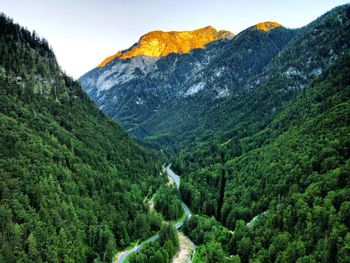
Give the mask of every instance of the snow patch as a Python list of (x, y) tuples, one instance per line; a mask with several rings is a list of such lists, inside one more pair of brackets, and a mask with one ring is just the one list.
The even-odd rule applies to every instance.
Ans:
[(137, 105), (141, 105), (145, 102), (140, 98), (138, 96), (135, 102)]
[(198, 62), (198, 61), (194, 63), (193, 72), (192, 74), (194, 74), (200, 71), (205, 68), (206, 63)]
[(184, 95), (184, 97), (191, 96), (195, 95), (196, 94), (202, 90), (204, 89), (205, 85), (205, 83), (204, 82), (201, 82), (194, 84), (191, 88), (190, 87)]
[(104, 102), (105, 98), (105, 96), (103, 96), (99, 98), (98, 97), (97, 101), (100, 105), (101, 104)]
[(221, 77), (223, 72), (224, 72), (225, 68), (225, 66), (221, 67), (221, 68), (216, 70), (214, 74), (215, 74), (216, 77)]
[(301, 75), (300, 71), (299, 71), (295, 68), (293, 67), (289, 67), (286, 72), (282, 73), (286, 76), (289, 77), (295, 76), (299, 76)]
[(96, 85), (98, 92), (104, 91), (109, 89), (116, 85), (125, 83), (131, 80), (136, 77), (134, 73), (136, 69), (139, 69), (143, 74), (147, 74), (157, 68), (155, 64), (158, 58), (139, 56), (126, 60), (118, 61), (110, 68), (101, 73), (96, 81)]
[(216, 97), (217, 99), (222, 98), (228, 97), (230, 94), (229, 90), (226, 88), (224, 89), (219, 89), (217, 90), (218, 94)]

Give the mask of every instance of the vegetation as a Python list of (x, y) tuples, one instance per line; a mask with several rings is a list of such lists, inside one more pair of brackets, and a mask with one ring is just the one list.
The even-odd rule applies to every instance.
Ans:
[(186, 221), (183, 228), (184, 233), (196, 244), (196, 248), (197, 258), (201, 258), (202, 262), (223, 262), (226, 256), (224, 250), (228, 252), (230, 241), (233, 235), (231, 231), (224, 227), (212, 217), (210, 218), (197, 215), (199, 216), (193, 216)]
[[(337, 258), (337, 262), (348, 262), (350, 254), (347, 245), (349, 241), (348, 206), (350, 199), (350, 184), (348, 176), (350, 171), (349, 152), (349, 133), (348, 116), (350, 116), (350, 78), (350, 54), (347, 54), (328, 71), (323, 74), (285, 107), (264, 130), (242, 140), (240, 144), (243, 149), (248, 149), (240, 155), (225, 162), (210, 164), (203, 154), (194, 158), (193, 153), (186, 155), (184, 163), (191, 163), (183, 173), (186, 179), (182, 180), (181, 191), (183, 198), (195, 212), (215, 215), (221, 223), (235, 232), (226, 253), (239, 256), (242, 262), (253, 260), (268, 262), (322, 261), (327, 262)], [(245, 226), (253, 217), (260, 214), (261, 216), (249, 227)], [(258, 141), (263, 142), (254, 148), (250, 143)], [(220, 145), (212, 150), (220, 152)], [(214, 207), (221, 207), (219, 212)], [(202, 168), (203, 163), (208, 164)]]
[[(147, 144), (173, 154), (173, 167), (182, 177), (180, 189), (181, 199), (198, 215), (186, 220), (183, 231), (197, 245), (196, 262), (350, 262), (350, 256), (350, 150), (350, 54), (349, 50), (350, 22), (350, 5), (344, 5), (329, 12), (304, 28), (294, 31), (279, 27), (267, 32), (249, 28), (232, 41), (211, 43), (206, 50), (197, 50), (185, 55), (173, 54), (157, 61), (157, 74), (163, 71), (161, 77), (143, 76), (119, 87), (126, 91), (122, 97), (131, 104), (107, 102), (106, 111), (110, 116), (117, 117)], [(46, 41), (20, 27), (4, 16), (0, 17), (0, 262), (33, 262), (42, 261), (93, 262), (110, 261), (114, 252), (123, 248), (135, 239), (146, 239), (161, 228), (158, 241), (147, 244), (143, 250), (130, 258), (130, 262), (169, 262), (178, 249), (178, 239), (175, 229), (169, 224), (162, 225), (159, 214), (148, 210), (142, 202), (154, 192), (155, 208), (169, 221), (181, 216), (181, 204), (178, 190), (165, 184), (167, 179), (159, 176), (160, 166), (154, 156), (139, 146), (116, 124), (99, 111), (77, 83), (62, 73)], [(198, 80), (206, 80), (206, 89), (195, 96), (183, 98), (182, 94)], [(156, 84), (165, 85), (164, 79), (174, 84), (176, 100), (164, 88), (160, 94), (144, 91)], [(131, 92), (148, 102), (138, 108), (127, 92)], [(206, 66), (200, 71), (188, 78), (191, 67), (200, 63)], [(217, 88), (226, 87), (230, 95), (220, 98)], [(102, 94), (113, 99), (113, 88)]]
[(167, 185), (160, 187), (157, 191), (154, 198), (155, 205), (155, 209), (160, 212), (164, 216), (165, 220), (174, 220), (178, 218), (183, 214), (183, 210), (181, 206), (180, 195), (178, 189), (174, 186), (170, 186)]
[(79, 85), (60, 70), (53, 53), (45, 40), (15, 24), (8, 18), (1, 14), (0, 19), (0, 207), (0, 262), (110, 262), (116, 250), (124, 248), (133, 240), (147, 238), (159, 229), (161, 224), (159, 217), (147, 211), (143, 201), (149, 189), (154, 191), (167, 180), (159, 176), (160, 165), (151, 154), (140, 147), (115, 123), (98, 110)]
[(166, 263), (171, 262), (171, 260), (178, 250), (179, 246), (179, 241), (177, 232), (171, 224), (165, 223), (162, 227), (159, 233), (159, 239), (155, 242), (149, 243), (145, 245), (141, 251), (131, 256), (130, 261), (132, 263)]

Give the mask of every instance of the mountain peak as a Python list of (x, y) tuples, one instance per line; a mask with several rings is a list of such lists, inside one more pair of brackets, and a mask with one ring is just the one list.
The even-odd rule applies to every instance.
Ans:
[(268, 31), (273, 29), (276, 28), (281, 27), (282, 25), (276, 22), (270, 21), (265, 21), (267, 22), (262, 22), (257, 24), (255, 27), (256, 29), (264, 31)]
[(133, 58), (134, 57), (139, 56), (158, 57), (165, 56), (171, 53), (187, 53), (196, 48), (202, 48), (207, 44), (213, 41), (234, 36), (234, 34), (228, 31), (223, 30), (217, 31), (213, 26), (209, 26), (191, 31), (171, 31), (167, 32), (158, 30), (149, 32), (141, 37), (137, 43), (127, 50), (123, 51), (120, 51), (114, 55), (107, 58), (98, 66), (103, 67), (116, 58), (123, 59)]

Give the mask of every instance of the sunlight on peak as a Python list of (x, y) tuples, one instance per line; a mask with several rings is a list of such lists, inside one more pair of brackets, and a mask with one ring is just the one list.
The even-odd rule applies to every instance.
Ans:
[(264, 22), (262, 22), (257, 24), (256, 27), (259, 30), (267, 31), (271, 30), (275, 28), (281, 27), (282, 25), (276, 22), (268, 21)]
[(192, 50), (198, 48), (204, 48), (205, 45), (215, 40), (227, 38), (234, 36), (234, 34), (228, 31), (223, 30), (217, 31), (213, 26), (209, 26), (191, 31), (171, 31), (167, 32), (158, 30), (149, 32), (141, 37), (137, 44), (133, 45), (129, 50), (121, 51), (105, 59), (98, 67), (103, 67), (116, 58), (125, 59), (141, 56), (158, 57), (165, 56), (171, 53), (188, 53)]

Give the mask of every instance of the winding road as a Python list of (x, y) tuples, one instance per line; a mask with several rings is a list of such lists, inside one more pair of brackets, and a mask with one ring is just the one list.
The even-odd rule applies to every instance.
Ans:
[[(115, 263), (123, 263), (130, 254), (139, 252), (143, 247), (146, 244), (154, 241), (158, 239), (160, 235), (156, 234), (151, 237), (142, 243), (142, 244), (138, 245), (138, 242), (133, 248), (122, 253), (114, 262)], [(171, 164), (170, 164), (166, 167), (166, 171), (167, 173), (169, 178), (171, 178), (174, 182), (177, 188), (179, 189), (180, 185), (180, 177), (174, 173), (171, 169)], [(181, 205), (184, 210), (186, 215), (184, 219), (174, 225), (175, 229), (178, 229), (182, 227), (186, 218), (190, 218), (192, 215), (188, 206), (183, 202), (181, 202)], [(190, 242), (193, 249), (193, 254), (195, 253), (195, 246), (193, 242), (189, 239), (186, 237), (189, 242)], [(193, 255), (192, 257), (193, 260)]]

